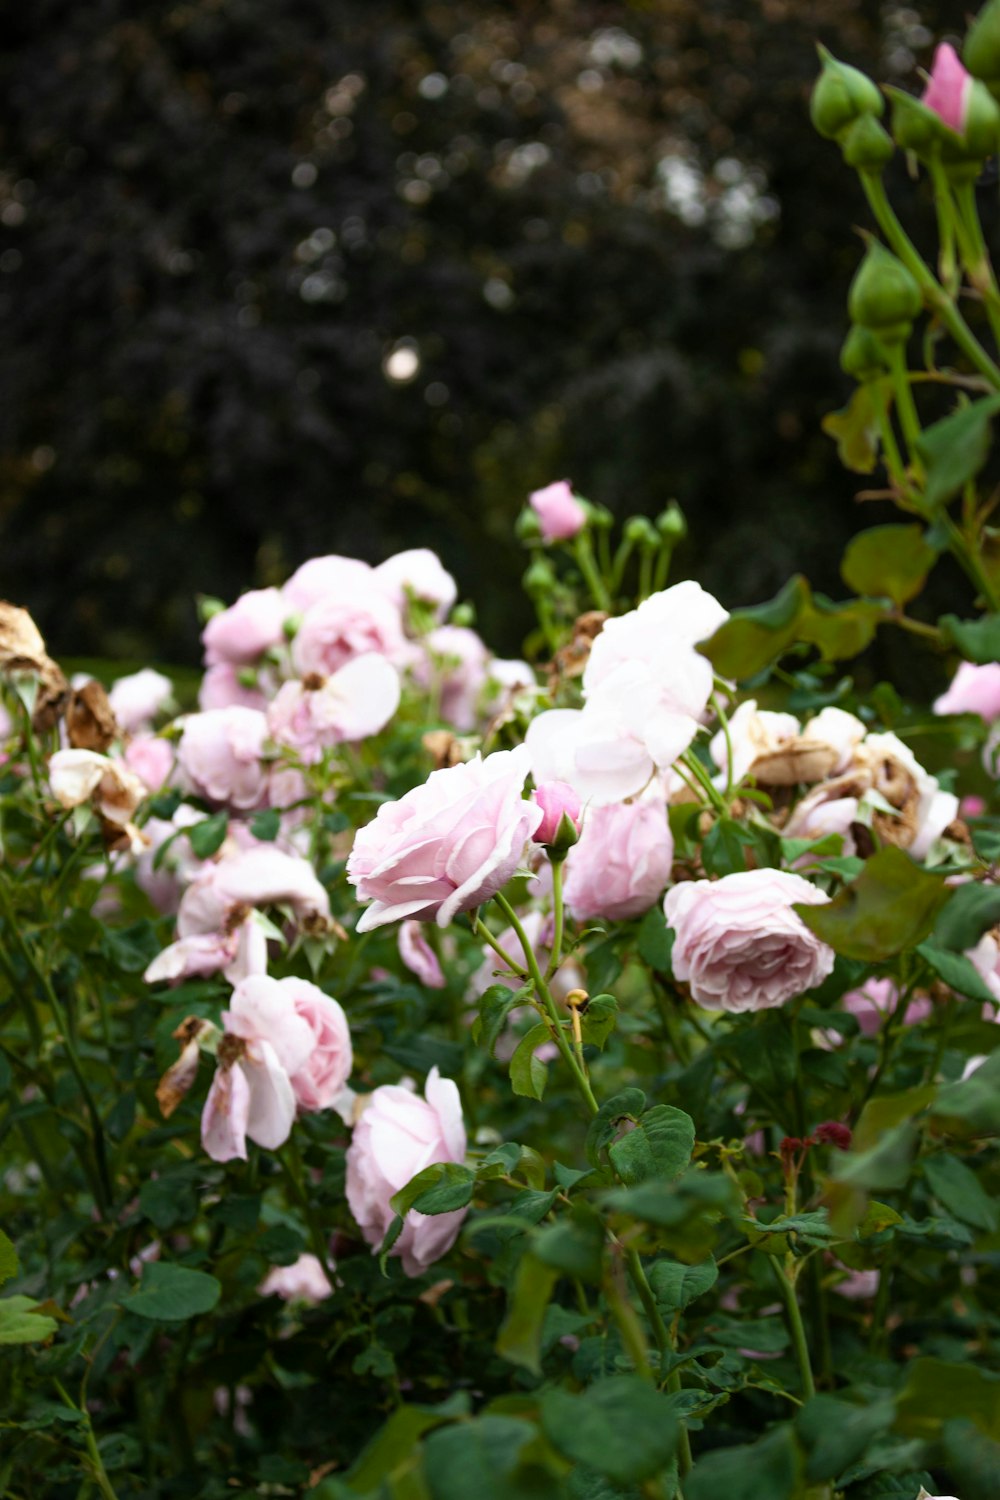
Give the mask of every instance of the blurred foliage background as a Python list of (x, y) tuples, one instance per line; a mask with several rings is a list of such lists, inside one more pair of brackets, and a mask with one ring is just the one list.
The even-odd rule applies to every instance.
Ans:
[[(837, 365), (847, 286), (862, 250), (850, 224), (867, 222), (860, 190), (835, 148), (812, 135), (806, 112), (818, 41), (882, 79), (917, 89), (936, 36), (964, 28), (964, 6), (927, 3), (917, 10), (870, 0), (506, 0), (205, 0), (138, 6), (128, 0), (37, 0), (9, 12), (0, 163), (0, 594), (31, 607), (56, 653), (191, 662), (198, 654), (194, 593), (223, 595), (282, 579), (306, 555), (340, 550), (376, 561), (403, 546), (434, 545), (478, 608), (480, 630), (496, 649), (515, 651), (526, 624), (517, 585), (524, 563), (511, 523), (528, 490), (563, 476), (619, 513), (655, 512), (676, 495), (692, 523), (682, 563), (730, 606), (766, 598), (797, 568), (836, 596), (839, 553), (857, 526), (889, 518), (885, 506), (853, 504), (865, 481), (842, 471), (820, 419), (850, 394)], [(967, 607), (963, 585), (944, 569), (927, 606)], [(901, 162), (893, 189), (906, 214), (917, 206)]]

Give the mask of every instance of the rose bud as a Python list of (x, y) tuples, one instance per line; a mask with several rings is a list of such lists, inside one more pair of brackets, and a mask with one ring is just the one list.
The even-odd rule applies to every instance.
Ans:
[(851, 284), (847, 302), (852, 321), (862, 327), (875, 330), (883, 342), (903, 342), (908, 336), (914, 319), (920, 313), (923, 303), (919, 285), (904, 264), (876, 240), (871, 238), (864, 258)]
[(838, 61), (824, 47), (818, 47), (823, 69), (813, 89), (810, 104), (810, 117), (817, 132), (828, 139), (838, 139), (861, 115), (880, 116), (884, 108), (884, 101), (878, 87), (861, 71)]
[(538, 517), (544, 541), (549, 542), (572, 539), (587, 523), (587, 513), (567, 481), (558, 481), (529, 494), (529, 504)]
[(825, 1121), (815, 1128), (812, 1134), (816, 1142), (830, 1145), (841, 1151), (849, 1151), (852, 1141), (852, 1133), (849, 1127), (836, 1121)]
[(545, 846), (551, 853), (563, 856), (578, 841), (580, 833), (582, 805), (580, 796), (569, 784), (559, 781), (542, 783), (532, 794), (533, 801), (543, 810), (543, 819), (533, 836), (534, 842)]
[(1000, 0), (990, 0), (979, 13), (968, 31), (963, 49), (963, 61), (965, 66), (974, 77), (989, 85), (991, 92), (1000, 87)]

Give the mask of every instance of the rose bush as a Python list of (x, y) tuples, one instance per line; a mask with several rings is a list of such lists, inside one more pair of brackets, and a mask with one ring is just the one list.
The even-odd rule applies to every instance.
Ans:
[[(3, 1493), (51, 1500), (300, 1495), (326, 1500), (868, 1500), (994, 1497), (1000, 1482), (1000, 1213), (1000, 881), (1000, 801), (996, 781), (1000, 612), (990, 435), (1000, 404), (1000, 302), (972, 187), (1000, 140), (1000, 0), (990, 0), (959, 56), (944, 44), (922, 97), (891, 91), (891, 115), (874, 83), (824, 52), (811, 114), (858, 174), (876, 226), (851, 289), (843, 368), (857, 388), (827, 425), (848, 465), (903, 515), (858, 534), (840, 564), (849, 598), (831, 602), (797, 577), (771, 602), (731, 611), (690, 580), (668, 581), (681, 511), (629, 519), (613, 543), (611, 515), (561, 481), (533, 491), (519, 523), (540, 620), (521, 662), (495, 659), (434, 552), (415, 548), (372, 565), (335, 554), (307, 560), (283, 583), (205, 605), (204, 674), (196, 694), (149, 668), (103, 685), (63, 673), (22, 607), (0, 603), (0, 1138), (3, 1144), (0, 1323)], [(941, 254), (927, 263), (888, 203), (881, 171), (899, 145), (931, 183)], [(864, 652), (878, 630), (911, 637), (931, 707), (869, 681)], [(944, 554), (970, 578), (967, 615), (931, 620), (922, 585)]]

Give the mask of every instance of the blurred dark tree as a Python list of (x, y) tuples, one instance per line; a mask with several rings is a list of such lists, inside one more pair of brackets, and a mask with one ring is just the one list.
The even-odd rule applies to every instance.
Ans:
[(232, 597), (245, 587), (279, 580), (306, 555), (337, 549), (376, 560), (403, 546), (434, 545), (478, 606), (481, 630), (495, 646), (514, 650), (525, 621), (514, 602), (523, 561), (510, 526), (527, 490), (563, 475), (620, 513), (654, 512), (676, 494), (693, 524), (684, 562), (730, 605), (770, 595), (796, 567), (836, 594), (838, 555), (860, 518), (820, 419), (849, 392), (837, 366), (846, 288), (861, 249), (849, 226), (866, 220), (860, 192), (834, 147), (814, 137), (805, 112), (818, 39), (881, 78), (914, 87), (935, 33), (963, 25), (960, 5), (901, 6), (866, 0), (509, 0), (202, 0), (137, 6), (127, 0), (37, 0), (7, 13), (0, 186), (0, 593), (31, 606), (56, 651), (191, 661), (197, 652), (193, 592)]

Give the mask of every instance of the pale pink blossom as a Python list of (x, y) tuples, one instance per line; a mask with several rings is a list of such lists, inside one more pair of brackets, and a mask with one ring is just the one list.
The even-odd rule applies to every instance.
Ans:
[(428, 633), (424, 640), (426, 658), (414, 664), (414, 680), (421, 686), (435, 686), (440, 717), (462, 733), (474, 730), (480, 717), (480, 706), (488, 679), (489, 651), (476, 632), (465, 626), (443, 625)]
[(258, 710), (234, 706), (190, 715), (186, 718), (178, 750), (179, 764), (197, 792), (212, 801), (242, 809), (260, 807), (266, 799), (267, 767), (263, 754), (268, 733), (267, 718)]
[(172, 684), (167, 677), (151, 668), (146, 668), (120, 678), (112, 684), (108, 695), (112, 710), (121, 729), (127, 733), (137, 733), (148, 728), (159, 714), (170, 706), (172, 695)]
[(1000, 663), (974, 664), (962, 661), (947, 691), (935, 700), (933, 706), (934, 712), (940, 715), (966, 713), (976, 714), (990, 724), (1000, 716)]
[[(377, 1251), (395, 1217), (389, 1199), (425, 1168), (437, 1162), (462, 1162), (466, 1148), (466, 1136), (458, 1091), (453, 1081), (441, 1078), (436, 1067), (428, 1074), (424, 1099), (404, 1087), (390, 1085), (377, 1088), (366, 1100), (347, 1152), (346, 1194), (350, 1209), (367, 1242)], [(462, 1209), (429, 1217), (411, 1209), (390, 1254), (401, 1257), (405, 1274), (417, 1277), (449, 1250), (457, 1236), (467, 1210)]]
[(921, 1488), (915, 1500), (957, 1500), (957, 1497), (951, 1496), (937, 1496), (931, 1495), (922, 1485)]
[(294, 750), (305, 764), (313, 764), (321, 758), (323, 750), (344, 742), (357, 742), (381, 731), (393, 716), (400, 701), (399, 673), (385, 658), (371, 652), (351, 660), (328, 678), (285, 683), (267, 709), (267, 721), (271, 737), (278, 744)]
[(533, 791), (532, 798), (543, 811), (543, 818), (533, 837), (535, 842), (541, 845), (550, 845), (557, 839), (564, 816), (578, 835), (581, 829), (582, 805), (579, 795), (568, 783), (557, 781), (544, 782)]
[(959, 135), (964, 134), (973, 80), (950, 43), (942, 43), (936, 50), (929, 79), (921, 99), (922, 103), (936, 114), (947, 127)]
[(528, 724), (524, 742), (529, 755), (532, 774), (537, 783), (560, 781), (570, 784), (582, 799), (592, 804), (617, 803), (640, 792), (655, 777), (656, 765), (642, 740), (626, 731), (619, 716), (589, 704), (585, 710), (555, 709), (541, 713)]
[(575, 919), (582, 922), (599, 917), (622, 922), (642, 914), (657, 902), (670, 879), (673, 856), (673, 844), (664, 803), (656, 797), (635, 802), (590, 807), (585, 814), (580, 838), (566, 856), (564, 889), (566, 905)]
[(443, 928), (459, 913), (483, 904), (505, 885), (517, 868), (526, 843), (542, 819), (541, 809), (521, 796), (528, 766), (521, 747), (432, 772), (426, 783), (414, 788), (398, 801), (381, 805), (373, 821), (358, 831), (347, 867), (348, 880), (356, 886), (359, 901), (372, 901), (358, 923), (358, 932), (404, 918), (435, 919)]
[(421, 922), (411, 919), (400, 923), (397, 940), (400, 957), (407, 969), (415, 975), (426, 988), (441, 989), (445, 987), (446, 981), (437, 956), (424, 935)]
[(71, 749), (55, 751), (48, 762), (49, 782), (54, 795), (62, 807), (69, 809), (90, 802), (107, 821), (123, 826), (128, 823), (139, 804), (148, 794), (147, 785), (123, 762), (88, 749)]
[(201, 1135), (203, 1148), (213, 1160), (247, 1159), (246, 1138), (269, 1150), (275, 1150), (288, 1139), (295, 1117), (295, 1098), (288, 1075), (270, 1043), (260, 1040), (224, 1039), (220, 1043), (218, 1065), (202, 1112)]
[(292, 660), (296, 672), (301, 678), (311, 675), (328, 676), (358, 657), (373, 653), (383, 656), (399, 666), (409, 661), (415, 648), (406, 641), (399, 609), (374, 586), (369, 578), (363, 588), (322, 597), (306, 611), (292, 643)]
[(305, 1022), (312, 1032), (312, 1046), (303, 1063), (289, 1072), (299, 1109), (304, 1112), (314, 1112), (332, 1108), (343, 1092), (353, 1065), (352, 1045), (347, 1018), (339, 1002), (308, 981), (295, 977), (278, 980), (266, 980), (267, 984), (280, 987), (298, 1019)]
[(204, 712), (236, 707), (259, 711), (265, 708), (268, 700), (267, 695), (259, 686), (247, 686), (241, 679), (239, 670), (230, 663), (219, 663), (206, 669), (200, 685), (198, 698), (199, 708)]
[(173, 748), (167, 740), (151, 734), (140, 734), (131, 739), (124, 749), (123, 758), (127, 766), (138, 775), (150, 792), (160, 791), (170, 775), (174, 761)]
[(833, 1291), (842, 1297), (854, 1300), (870, 1300), (876, 1295), (880, 1282), (880, 1271), (876, 1269), (849, 1269), (847, 1275), (833, 1285)]
[(280, 850), (272, 844), (260, 844), (203, 867), (182, 897), (178, 915), (178, 933), (180, 937), (224, 931), (235, 909), (247, 907), (281, 906), (290, 908), (300, 924), (329, 917), (329, 898), (307, 859)]
[(975, 946), (966, 952), (966, 956), (971, 962), (987, 988), (997, 1001), (1000, 1002), (1000, 943), (995, 929), (983, 934)]
[(321, 1262), (315, 1254), (303, 1253), (292, 1264), (285, 1266), (273, 1266), (258, 1289), (258, 1294), (263, 1297), (275, 1295), (287, 1302), (318, 1304), (331, 1295), (333, 1289)]
[(289, 614), (302, 614), (320, 600), (346, 593), (354, 595), (372, 589), (373, 571), (370, 565), (360, 560), (336, 555), (329, 555), (307, 560), (292, 574), (283, 587), (282, 592)]
[(793, 909), (794, 903), (823, 904), (830, 899), (813, 884), (793, 873), (767, 868), (728, 875), (717, 881), (702, 880), (677, 885), (668, 892), (664, 904), (667, 920), (676, 933), (671, 962), (676, 979), (689, 982), (692, 999), (707, 1009), (743, 1012), (775, 1007), (816, 987), (833, 970), (834, 951), (814, 935)]
[(235, 666), (252, 665), (267, 651), (282, 644), (284, 637), (284, 623), (290, 612), (286, 600), (277, 588), (267, 588), (245, 592), (234, 604), (211, 617), (202, 631), (206, 666), (228, 663)]
[(250, 910), (243, 917), (224, 931), (190, 935), (180, 938), (163, 950), (146, 968), (143, 979), (150, 984), (161, 983), (178, 984), (189, 978), (207, 976), (221, 971), (229, 983), (236, 985), (249, 976), (267, 972), (267, 937)]
[[(877, 1035), (886, 1019), (895, 1012), (899, 1005), (900, 993), (897, 984), (889, 978), (870, 978), (859, 989), (845, 993), (840, 1002), (844, 1011), (856, 1017), (861, 1033), (866, 1036)], [(913, 1025), (933, 1014), (933, 1004), (927, 995), (921, 995), (908, 1002), (904, 1018), (905, 1025)]]
[(405, 614), (408, 601), (412, 599), (431, 607), (437, 620), (443, 620), (456, 601), (458, 590), (454, 578), (446, 571), (436, 553), (427, 548), (418, 548), (396, 553), (374, 569), (374, 580), (401, 613)]
[(586, 524), (587, 512), (573, 493), (571, 485), (566, 481), (557, 481), (530, 494), (529, 503), (538, 518), (543, 539), (548, 542), (572, 539)]

